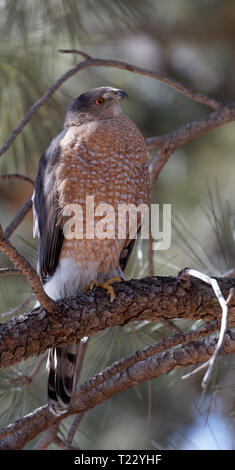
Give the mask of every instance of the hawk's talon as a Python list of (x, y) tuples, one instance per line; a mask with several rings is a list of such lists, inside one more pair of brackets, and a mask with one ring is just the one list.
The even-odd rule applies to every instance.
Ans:
[(84, 293), (89, 290), (93, 290), (97, 288), (98, 287), (102, 287), (102, 288), (107, 290), (107, 291), (110, 295), (110, 302), (113, 303), (113, 302), (116, 303), (116, 295), (114, 289), (111, 285), (112, 283), (117, 282), (121, 282), (121, 278), (118, 276), (114, 277), (113, 277), (104, 282), (101, 282), (97, 280), (92, 281), (89, 285), (83, 292)]
[(118, 276), (114, 276), (116, 277), (113, 277), (109, 279), (106, 281), (104, 281), (106, 282), (104, 283), (109, 285), (115, 282), (121, 282), (121, 278)]
[(85, 293), (90, 290), (94, 290), (97, 286), (98, 281), (96, 279), (95, 281), (91, 281), (88, 286), (88, 287), (83, 290), (82, 293)]

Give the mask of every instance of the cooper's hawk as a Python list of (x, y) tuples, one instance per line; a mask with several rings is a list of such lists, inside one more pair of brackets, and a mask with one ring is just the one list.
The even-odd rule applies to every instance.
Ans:
[[(35, 190), (33, 199), (34, 213), (34, 236), (39, 236), (39, 255), (38, 270), (46, 292), (51, 298), (56, 299), (79, 293), (86, 289), (95, 279), (103, 283), (114, 276), (122, 276), (134, 242), (128, 233), (124, 238), (118, 237), (116, 223), (118, 208), (123, 204), (133, 204), (138, 207), (141, 203), (149, 204), (150, 188), (146, 146), (142, 136), (134, 123), (123, 114), (119, 101), (128, 95), (122, 90), (108, 87), (101, 87), (86, 92), (75, 99), (68, 105), (65, 116), (64, 127), (60, 134), (54, 138), (40, 160), (35, 183)], [(57, 415), (66, 412), (70, 403), (76, 379), (76, 366), (79, 340), (67, 346), (49, 350), (48, 402), (51, 412)], [(63, 210), (70, 204), (79, 204), (84, 213), (83, 224), (89, 224), (89, 214), (86, 214), (86, 199), (92, 195), (94, 199), (94, 210), (101, 204), (107, 203), (113, 208), (115, 215), (115, 237), (110, 237), (88, 236), (85, 227), (82, 237), (65, 236)], [(95, 223), (101, 220), (99, 216)]]

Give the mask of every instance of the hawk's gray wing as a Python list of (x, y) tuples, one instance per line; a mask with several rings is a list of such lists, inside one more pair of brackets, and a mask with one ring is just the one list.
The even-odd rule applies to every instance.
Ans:
[[(129, 241), (129, 242), (123, 249), (120, 255), (119, 262), (119, 264), (123, 272), (124, 272), (127, 266), (128, 262), (133, 250), (136, 239), (134, 238)], [(137, 234), (138, 234), (141, 228), (141, 225), (138, 229)]]
[(54, 273), (57, 266), (63, 241), (63, 231), (58, 222), (59, 213), (58, 198), (58, 194), (56, 184), (55, 172), (59, 159), (60, 149), (60, 142), (68, 130), (64, 129), (58, 136), (53, 139), (49, 146), (40, 159), (38, 170), (35, 181), (35, 188), (33, 198), (34, 222), (34, 236), (39, 236), (39, 250), (38, 273), (44, 282)]

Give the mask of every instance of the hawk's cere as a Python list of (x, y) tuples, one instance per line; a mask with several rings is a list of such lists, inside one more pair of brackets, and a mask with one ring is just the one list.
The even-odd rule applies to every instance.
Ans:
[[(116, 216), (119, 204), (149, 204), (150, 190), (147, 150), (142, 136), (134, 123), (123, 114), (119, 101), (128, 95), (122, 90), (108, 87), (102, 87), (87, 91), (71, 102), (67, 107), (63, 129), (59, 135), (55, 137), (41, 158), (35, 182), (35, 190), (33, 199), (34, 211), (34, 235), (39, 237), (39, 255), (38, 270), (46, 292), (51, 298), (56, 299), (79, 293), (86, 289), (94, 281), (104, 282), (116, 276), (122, 276), (134, 242), (127, 234), (126, 239), (120, 239), (116, 236), (112, 239), (95, 237), (92, 239), (86, 236), (86, 230), (82, 239), (70, 238), (65, 237), (63, 231), (63, 210), (67, 204), (79, 204), (84, 210), (83, 224), (89, 223), (85, 208), (87, 196), (94, 196), (94, 208), (101, 203), (107, 203), (112, 206)], [(66, 412), (70, 403), (74, 386), (76, 382), (76, 366), (79, 340), (63, 348), (59, 347), (49, 351), (48, 365), (49, 369), (48, 386), (48, 400), (50, 411), (57, 415)]]

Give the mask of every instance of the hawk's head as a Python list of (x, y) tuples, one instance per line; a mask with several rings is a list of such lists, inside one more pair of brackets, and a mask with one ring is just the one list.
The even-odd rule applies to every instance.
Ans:
[(67, 106), (64, 125), (65, 127), (73, 125), (79, 125), (83, 123), (98, 119), (105, 119), (119, 114), (122, 112), (120, 104), (120, 100), (128, 96), (126, 92), (120, 89), (108, 87), (102, 87), (98, 88), (92, 89), (82, 94), (76, 98)]

